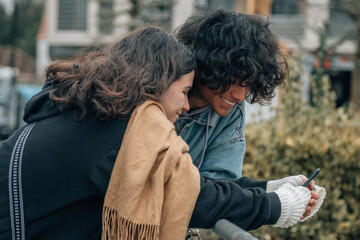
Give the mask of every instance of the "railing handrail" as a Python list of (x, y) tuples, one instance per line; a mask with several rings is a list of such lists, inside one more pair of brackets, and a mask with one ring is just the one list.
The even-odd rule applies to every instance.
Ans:
[(236, 225), (225, 219), (220, 219), (222, 220), (217, 221), (215, 225), (212, 229), (215, 233), (226, 240), (257, 240), (259, 239), (255, 237), (246, 231), (242, 229)]

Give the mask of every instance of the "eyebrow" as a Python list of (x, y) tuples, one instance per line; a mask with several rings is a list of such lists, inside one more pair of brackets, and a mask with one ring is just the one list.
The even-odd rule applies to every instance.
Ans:
[(191, 86), (187, 86), (183, 88), (191, 89), (193, 87)]

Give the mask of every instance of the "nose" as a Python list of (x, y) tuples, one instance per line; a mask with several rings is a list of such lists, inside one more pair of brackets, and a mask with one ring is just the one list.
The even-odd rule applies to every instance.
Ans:
[(190, 106), (189, 101), (187, 96), (185, 99), (185, 101), (184, 105), (182, 109), (182, 110), (186, 112), (190, 110)]
[(236, 85), (232, 85), (229, 90), (230, 96), (237, 102), (243, 102), (245, 100), (246, 96), (249, 92), (250, 90), (248, 86), (243, 87), (239, 85), (235, 84)]

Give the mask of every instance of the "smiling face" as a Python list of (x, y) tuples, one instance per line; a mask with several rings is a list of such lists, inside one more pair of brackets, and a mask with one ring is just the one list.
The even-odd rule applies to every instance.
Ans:
[(246, 96), (251, 89), (247, 86), (241, 86), (238, 84), (234, 84), (230, 86), (229, 90), (223, 93), (219, 90), (210, 90), (207, 86), (201, 85), (198, 87), (196, 93), (195, 91), (190, 100), (191, 108), (196, 108), (205, 106), (210, 104), (213, 109), (221, 116), (225, 116), (229, 114), (236, 103), (245, 101)]
[(194, 75), (194, 70), (191, 73), (185, 74), (178, 80), (172, 83), (168, 89), (164, 92), (160, 98), (160, 103), (164, 109), (168, 119), (173, 123), (177, 120), (178, 116), (184, 111), (189, 111), (190, 107), (188, 99), (188, 93), (192, 87)]

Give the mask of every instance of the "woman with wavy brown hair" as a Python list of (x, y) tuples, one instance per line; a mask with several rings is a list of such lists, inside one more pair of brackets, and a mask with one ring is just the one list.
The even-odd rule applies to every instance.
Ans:
[[(192, 85), (195, 63), (191, 52), (169, 34), (157, 27), (144, 27), (130, 33), (114, 43), (94, 51), (85, 51), (68, 60), (56, 61), (48, 67), (46, 73), (47, 79), (42, 90), (27, 103), (24, 118), (28, 124), (14, 133), (11, 137), (0, 144), (1, 172), (1, 193), (9, 196), (0, 198), (0, 239), (24, 239), (99, 239), (103, 230), (103, 239), (127, 239), (132, 238), (161, 239), (184, 239), (189, 220), (200, 188), (200, 179), (198, 171), (192, 163), (186, 143), (175, 132), (173, 123), (181, 112), (189, 109), (187, 94)], [(21, 155), (16, 155), (20, 143)]]

